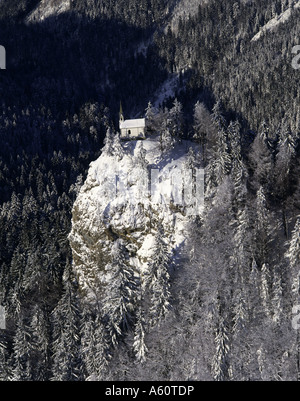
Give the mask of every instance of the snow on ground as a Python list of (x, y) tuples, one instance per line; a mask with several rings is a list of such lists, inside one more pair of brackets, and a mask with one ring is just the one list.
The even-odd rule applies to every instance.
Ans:
[(70, 8), (70, 0), (42, 0), (32, 12), (26, 17), (25, 22), (28, 23), (40, 22), (51, 16), (56, 16), (60, 14), (69, 10)]
[(294, 9), (300, 8), (300, 1), (297, 1), (294, 5), (279, 15), (268, 21), (268, 23), (263, 26), (257, 34), (253, 37), (251, 41), (256, 41), (260, 39), (263, 35), (264, 34), (269, 31), (272, 31), (277, 28), (279, 24), (286, 22), (290, 18), (292, 14)]

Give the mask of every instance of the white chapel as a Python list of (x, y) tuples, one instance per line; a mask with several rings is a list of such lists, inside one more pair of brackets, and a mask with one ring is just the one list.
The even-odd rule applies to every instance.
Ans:
[(123, 139), (133, 139), (138, 138), (145, 139), (146, 135), (146, 122), (145, 118), (141, 119), (131, 119), (125, 120), (122, 108), (122, 105), (120, 105), (119, 127), (120, 129), (120, 138)]

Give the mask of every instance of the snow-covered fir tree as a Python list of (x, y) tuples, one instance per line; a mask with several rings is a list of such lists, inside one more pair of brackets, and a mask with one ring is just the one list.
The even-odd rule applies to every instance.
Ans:
[(215, 353), (212, 364), (212, 371), (213, 377), (215, 381), (223, 381), (229, 378), (229, 354), (230, 348), (229, 343), (228, 330), (225, 323), (224, 319), (220, 316), (218, 327), (216, 330), (215, 343), (216, 348)]
[(114, 139), (112, 131), (110, 127), (108, 127), (106, 133), (106, 135), (104, 141), (104, 146), (102, 150), (102, 153), (108, 156), (112, 156), (113, 154), (113, 143)]
[(151, 325), (158, 324), (167, 314), (171, 307), (170, 300), (170, 276), (169, 272), (170, 264), (170, 256), (167, 244), (164, 242), (163, 227), (160, 225), (155, 236), (154, 245), (155, 252), (152, 257), (150, 264), (149, 262), (146, 280), (146, 285), (149, 290), (150, 303), (149, 312), (149, 321)]
[(143, 315), (143, 311), (142, 313), (141, 309), (137, 315), (134, 336), (133, 349), (135, 353), (136, 357), (139, 362), (143, 362), (146, 361), (146, 355), (148, 350), (145, 341), (145, 323)]
[(70, 268), (66, 270), (64, 277), (64, 285), (63, 294), (52, 315), (54, 329), (53, 354), (53, 366), (52, 368), (53, 376), (52, 380), (57, 381), (76, 381), (82, 379), (82, 363), (80, 349), (80, 310), (77, 295), (74, 288), (74, 284)]
[(110, 280), (106, 285), (105, 291), (106, 293), (103, 303), (104, 320), (109, 334), (109, 340), (112, 345), (116, 346), (120, 338), (133, 324), (133, 320), (135, 312), (135, 305), (139, 288), (138, 278), (134, 270), (128, 260), (128, 253), (125, 247), (124, 243), (121, 239), (116, 241), (111, 251), (111, 262), (105, 267), (110, 274)]

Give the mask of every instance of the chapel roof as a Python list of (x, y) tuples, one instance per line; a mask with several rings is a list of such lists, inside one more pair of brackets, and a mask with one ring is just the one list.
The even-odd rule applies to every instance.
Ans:
[(145, 119), (129, 119), (131, 120), (126, 120), (122, 122), (121, 120), (120, 124), (120, 128), (122, 129), (125, 128), (144, 128), (145, 126)]

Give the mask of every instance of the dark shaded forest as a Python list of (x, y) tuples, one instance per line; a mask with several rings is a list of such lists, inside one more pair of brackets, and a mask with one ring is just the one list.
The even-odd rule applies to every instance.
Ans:
[[(299, 179), (299, 103), (300, 73), (291, 66), (293, 46), (298, 45), (300, 9), (295, 9), (289, 20), (254, 43), (251, 39), (265, 23), (288, 7), (289, 1), (213, 1), (200, 5), (197, 14), (181, 19), (174, 30), (169, 25), (172, 11), (179, 1), (162, 0), (73, 0), (69, 12), (25, 25), (24, 19), (38, 2), (33, 0), (0, 2), (0, 41), (7, 53), (7, 69), (0, 71), (0, 303), (6, 310), (7, 330), (0, 330), (0, 380), (84, 380), (93, 374), (103, 379), (204, 380), (296, 380), (299, 375), (299, 339), (296, 332), (291, 330), (291, 307), (299, 295), (292, 285), (297, 276), (300, 255), (298, 214), (300, 206)], [(116, 348), (104, 338), (103, 323), (89, 311), (84, 310), (71, 269), (72, 257), (68, 237), (71, 227), (72, 205), (86, 176), (89, 164), (100, 155), (107, 129), (117, 130), (120, 100), (127, 116), (143, 115), (155, 92), (171, 73), (178, 73), (180, 83), (174, 96), (183, 104), (184, 123), (178, 136), (198, 141), (203, 152), (206, 170), (207, 214), (191, 228), (191, 243), (181, 267), (171, 276), (172, 311), (165, 321), (146, 334), (150, 358), (140, 367), (131, 349), (132, 333), (124, 333)], [(92, 352), (83, 354), (82, 350), (90, 340), (93, 335), (102, 346), (98, 362), (92, 362)], [(186, 356), (179, 360), (175, 350), (184, 347)], [(172, 106), (174, 97), (161, 104), (161, 109)], [(149, 42), (146, 51), (137, 51), (140, 44)], [(198, 359), (194, 357), (194, 349), (202, 349)]]

